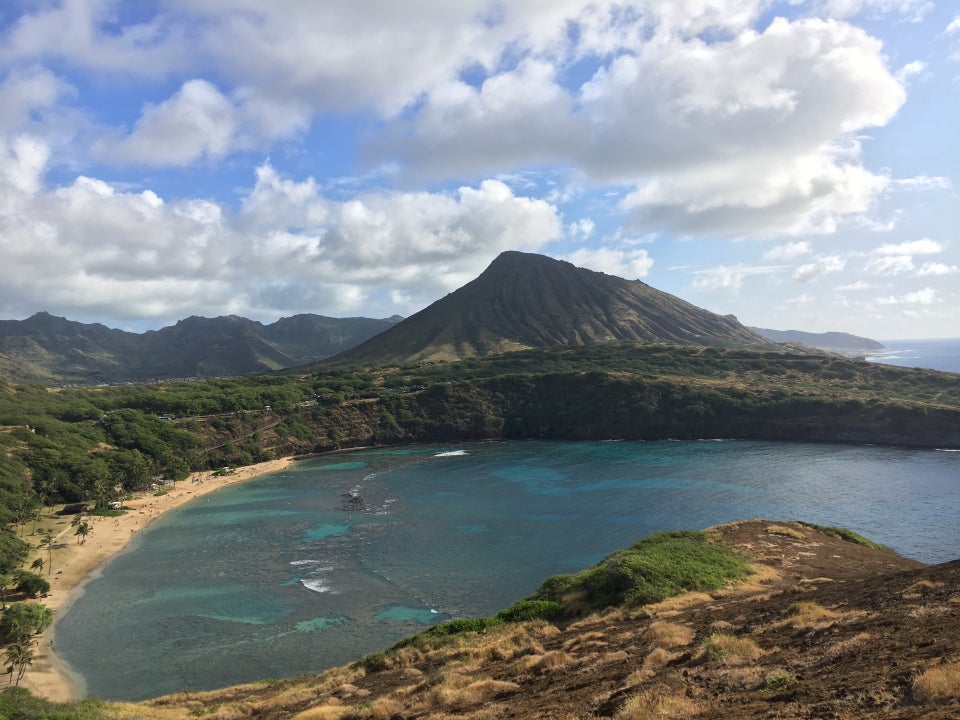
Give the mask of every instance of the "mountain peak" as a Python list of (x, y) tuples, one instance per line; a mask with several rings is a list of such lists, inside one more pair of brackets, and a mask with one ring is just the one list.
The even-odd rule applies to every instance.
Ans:
[(771, 344), (732, 319), (722, 317), (641, 283), (577, 267), (571, 263), (536, 254), (509, 251), (499, 254), (477, 278), (423, 310), (363, 344), (336, 357), (336, 362), (373, 364), (457, 359), (521, 349), (637, 342), (667, 342), (683, 344), (729, 346), (761, 346)]

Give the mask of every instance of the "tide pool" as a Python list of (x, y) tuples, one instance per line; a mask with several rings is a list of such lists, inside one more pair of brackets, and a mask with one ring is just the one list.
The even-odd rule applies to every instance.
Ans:
[(549, 575), (577, 570), (660, 529), (701, 528), (742, 518), (796, 519), (845, 526), (926, 563), (960, 558), (960, 453), (870, 447), (752, 442), (663, 442), (499, 442), (359, 451), (302, 462), (281, 473), (223, 489), (159, 519), (133, 548), (110, 563), (55, 625), (58, 652), (84, 680), (88, 694), (105, 698), (135, 700), (184, 689), (207, 689), (264, 678), (291, 676), (350, 662), (442, 620), (492, 614), (530, 593)]

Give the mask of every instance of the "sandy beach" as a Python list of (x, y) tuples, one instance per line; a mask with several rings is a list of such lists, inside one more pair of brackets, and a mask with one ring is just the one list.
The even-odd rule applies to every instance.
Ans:
[[(82, 591), (82, 586), (92, 573), (125, 548), (137, 534), (164, 513), (197, 498), (225, 487), (258, 476), (283, 470), (294, 462), (291, 457), (238, 468), (228, 475), (214, 476), (210, 471), (197, 473), (171, 487), (165, 495), (157, 496), (150, 493), (123, 503), (130, 510), (120, 517), (87, 517), (91, 530), (83, 544), (79, 543), (69, 517), (57, 520), (55, 527), (57, 543), (63, 546), (53, 551), (51, 575), (43, 574), (51, 583), (51, 592), (40, 601), (52, 610), (56, 619)], [(35, 694), (56, 701), (79, 700), (81, 693), (76, 680), (67, 672), (53, 651), (54, 638), (52, 627), (39, 637), (34, 660), (21, 683)]]

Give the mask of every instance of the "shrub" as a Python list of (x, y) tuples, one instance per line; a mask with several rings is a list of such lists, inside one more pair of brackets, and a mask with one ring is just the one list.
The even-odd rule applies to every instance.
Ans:
[(497, 618), (482, 617), (476, 618), (455, 619), (435, 626), (421, 633), (422, 636), (431, 637), (442, 637), (456, 635), (468, 632), (483, 632), (489, 628), (503, 624), (503, 620)]
[(548, 579), (532, 598), (559, 602), (563, 611), (571, 611), (569, 604), (564, 608), (564, 598), (578, 592), (584, 596), (589, 610), (624, 604), (639, 605), (658, 602), (686, 590), (708, 590), (721, 588), (732, 580), (741, 579), (749, 573), (747, 563), (726, 546), (710, 543), (704, 532), (661, 532), (640, 541), (629, 548), (613, 553), (595, 566), (575, 575), (558, 576)]
[(797, 682), (796, 677), (785, 670), (774, 670), (767, 674), (764, 679), (764, 688), (767, 690), (781, 690)]
[(560, 613), (560, 604), (550, 600), (528, 600), (519, 601), (510, 607), (497, 613), (496, 618), (508, 623), (529, 621), (539, 619), (549, 620), (557, 617)]

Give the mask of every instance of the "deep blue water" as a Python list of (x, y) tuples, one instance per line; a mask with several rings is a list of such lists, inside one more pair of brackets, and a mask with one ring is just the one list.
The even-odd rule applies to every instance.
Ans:
[(920, 340), (886, 340), (880, 341), (887, 350), (868, 356), (867, 360), (875, 362), (906, 367), (919, 367), (960, 373), (960, 339), (922, 339)]
[(441, 619), (491, 614), (533, 591), (550, 574), (576, 571), (648, 534), (665, 529), (698, 528), (742, 518), (798, 519), (848, 527), (922, 561), (937, 562), (960, 557), (960, 453), (887, 448), (733, 441), (665, 442), (502, 442), (355, 452), (305, 461), (286, 471), (218, 491), (160, 519), (131, 549), (111, 562), (55, 626), (57, 651), (84, 678), (89, 694), (112, 699), (140, 699), (186, 688), (206, 689), (257, 679), (295, 675), (353, 661)]

